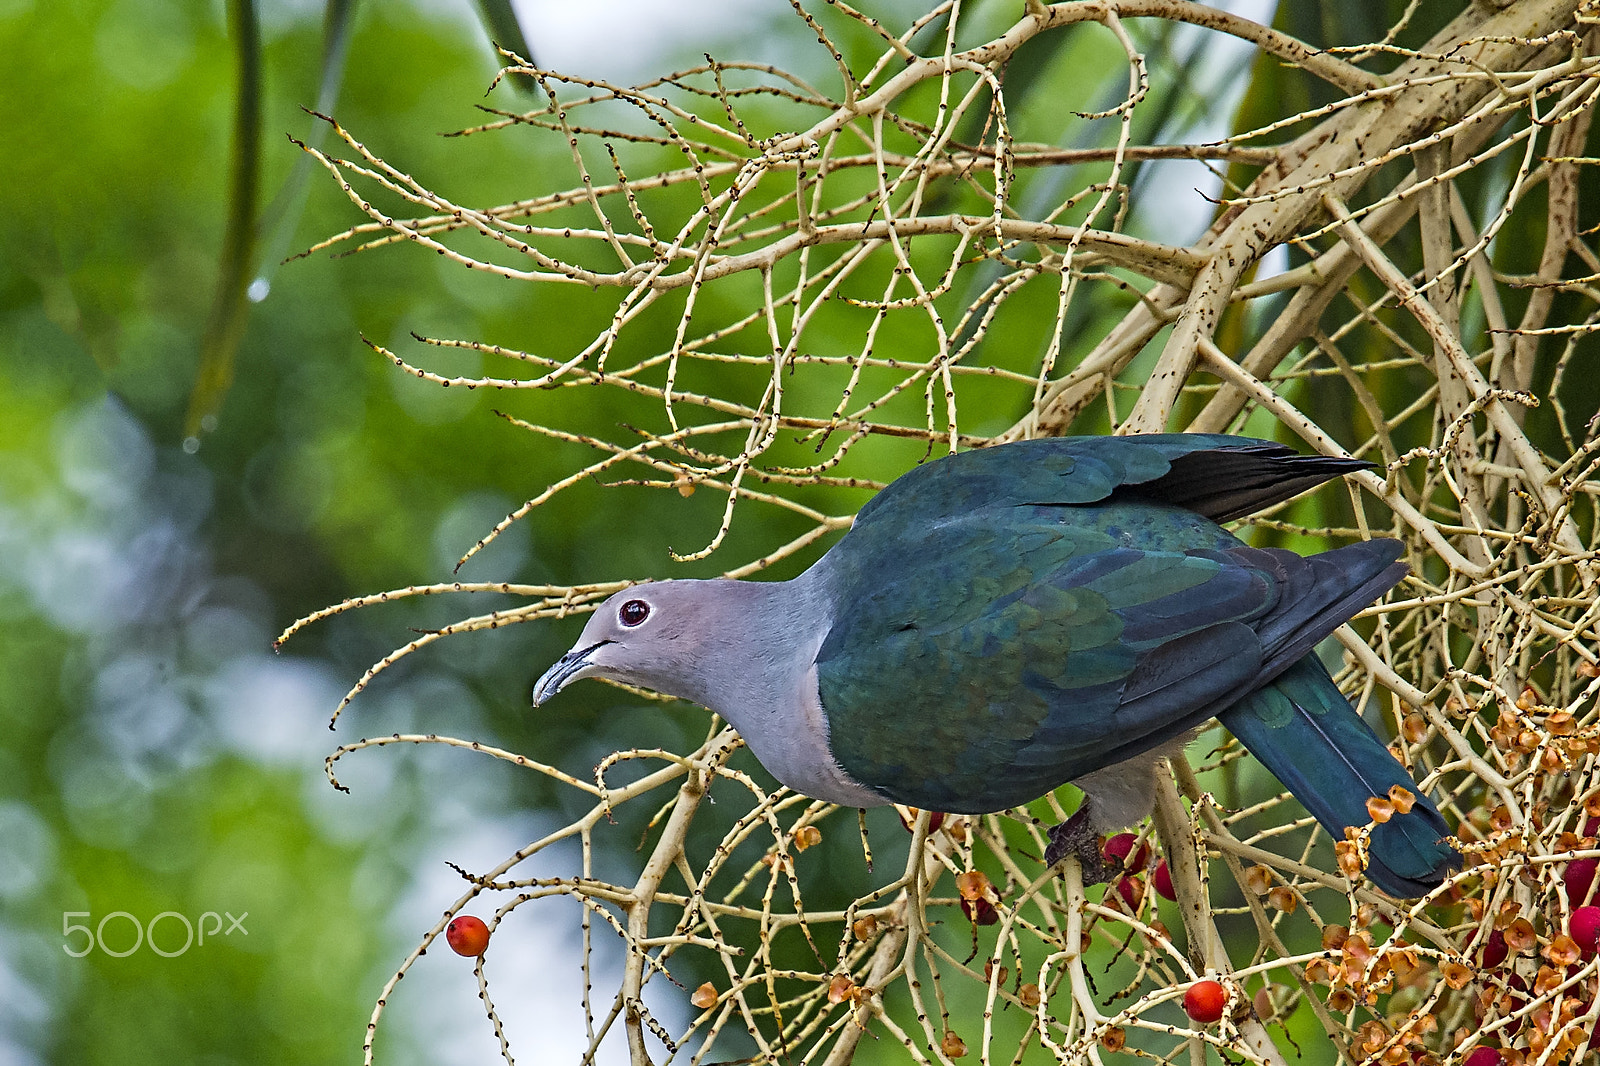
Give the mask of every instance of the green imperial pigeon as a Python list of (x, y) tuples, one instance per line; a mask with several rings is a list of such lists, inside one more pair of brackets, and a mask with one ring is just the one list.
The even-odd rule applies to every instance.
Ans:
[[(1024, 805), (1070, 780), (1086, 794), (1073, 818), (1052, 829), (1048, 863), (1076, 852), (1092, 881), (1110, 876), (1095, 836), (1131, 825), (1152, 811), (1157, 760), (1178, 750), (1215, 716), (1338, 838), (1371, 820), (1365, 802), (1416, 783), (1339, 692), (1312, 647), (1406, 575), (1396, 540), (1371, 540), (1312, 556), (1247, 546), (1219, 526), (1370, 463), (1302, 454), (1268, 441), (1220, 435), (1172, 434), (1027, 440), (958, 454), (916, 467), (863, 506), (851, 530), (805, 573), (789, 581), (663, 580), (623, 590), (598, 607), (575, 646), (535, 684), (536, 706), (579, 678), (604, 677), (692, 700), (724, 716), (778, 781), (810, 797), (857, 808), (893, 803), (973, 815)], [(1414, 898), (1436, 887), (1461, 861), (1436, 806), (1419, 794), (1412, 808), (1375, 827), (1366, 875), (1394, 897)]]

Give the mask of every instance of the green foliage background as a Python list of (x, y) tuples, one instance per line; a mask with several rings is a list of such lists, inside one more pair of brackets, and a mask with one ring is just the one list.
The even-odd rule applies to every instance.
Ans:
[[(454, 559), (528, 491), (538, 456), (481, 394), (445, 393), (396, 373), (359, 342), (362, 334), (390, 344), (412, 330), (523, 340), (591, 326), (508, 284), (493, 285), (417, 254), (298, 260), (277, 271), (269, 298), (252, 308), (218, 424), (194, 455), (180, 447), (226, 221), (236, 60), (221, 4), (156, 0), (0, 3), (0, 183), (7, 205), (0, 227), (0, 923), (0, 1062), (324, 1062), (356, 1059), (374, 997), (399, 956), (460, 891), (441, 859), (482, 864), (528, 838), (544, 797), (532, 775), (501, 774), (458, 753), (403, 754), (368, 773), (354, 766), (350, 799), (328, 788), (319, 761), (336, 740), (322, 725), (343, 687), (410, 625), (440, 624), (452, 608), (430, 603), (336, 621), (273, 658), (269, 642), (294, 617), (351, 594), (448, 576)], [(447, 141), (438, 134), (470, 124), (498, 63), (477, 26), (431, 6), (360, 4), (338, 114), (411, 166), (451, 172), (467, 200), (507, 199), (550, 161), (516, 138)], [(377, 686), (346, 729), (422, 728), (473, 736), (586, 768), (619, 737), (683, 743), (673, 717), (599, 718), (600, 693), (534, 718), (526, 687), (566, 634), (527, 627), (459, 646)], [(262, 202), (287, 179), (316, 101), (323, 28), (320, 12), (283, 4), (263, 11)], [(641, 564), (613, 532), (628, 516), (595, 494), (557, 523), (535, 519), (462, 573), (534, 581), (577, 572), (627, 573)], [(125, 957), (67, 955), (63, 913), (86, 911), (91, 925), (120, 910), (144, 924), (161, 912), (247, 914), (244, 929), (166, 959), (143, 946)], [(456, 1051), (478, 1062), (496, 1054), (477, 1017), (470, 964), (449, 954), (429, 962), (475, 1036)], [(293, 248), (348, 225), (350, 208), (333, 184), (315, 179)], [(385, 1060), (406, 1062), (448, 1038), (450, 1027), (385, 1030)], [(104, 942), (118, 952), (134, 940), (126, 918), (105, 925)], [(180, 922), (158, 925), (163, 949), (180, 946)]]

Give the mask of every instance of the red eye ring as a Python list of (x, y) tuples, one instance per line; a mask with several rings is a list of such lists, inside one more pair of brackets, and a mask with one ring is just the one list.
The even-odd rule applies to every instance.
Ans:
[(618, 616), (620, 624), (630, 628), (635, 627), (643, 623), (649, 615), (650, 607), (645, 601), (637, 599), (627, 600), (619, 609)]

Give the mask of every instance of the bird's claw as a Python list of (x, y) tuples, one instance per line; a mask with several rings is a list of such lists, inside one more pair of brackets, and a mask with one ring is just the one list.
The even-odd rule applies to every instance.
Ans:
[(1089, 886), (1108, 882), (1123, 872), (1121, 859), (1103, 853), (1098, 836), (1090, 825), (1085, 807), (1081, 808), (1065, 821), (1048, 829), (1049, 842), (1044, 857), (1047, 866), (1053, 867), (1069, 854), (1076, 857), (1081, 865), (1084, 886)]

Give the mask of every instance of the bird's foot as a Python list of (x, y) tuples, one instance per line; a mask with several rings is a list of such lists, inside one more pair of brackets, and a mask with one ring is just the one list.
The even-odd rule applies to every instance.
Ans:
[(1069, 855), (1075, 856), (1081, 864), (1084, 886), (1107, 883), (1123, 871), (1120, 859), (1104, 855), (1098, 836), (1090, 824), (1087, 798), (1076, 812), (1064, 822), (1048, 829), (1049, 844), (1044, 856), (1046, 865), (1052, 867)]

